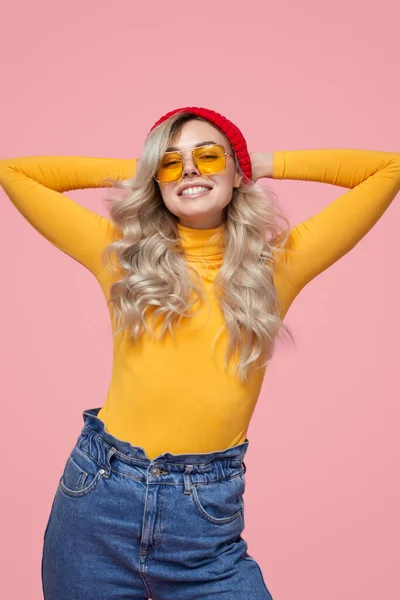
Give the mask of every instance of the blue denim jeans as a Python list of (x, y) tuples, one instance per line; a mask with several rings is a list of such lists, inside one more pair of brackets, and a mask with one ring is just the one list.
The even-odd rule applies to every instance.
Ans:
[(106, 431), (103, 421), (97, 417), (100, 407), (83, 411), (83, 428), (67, 460), (56, 491), (44, 536), (42, 563), (42, 581), (45, 600), (210, 600), (272, 600), (259, 565), (247, 552), (247, 544), (241, 535), (244, 528), (245, 454), (250, 440), (224, 450), (198, 454), (174, 454), (166, 452), (150, 460), (143, 449), (115, 437)]

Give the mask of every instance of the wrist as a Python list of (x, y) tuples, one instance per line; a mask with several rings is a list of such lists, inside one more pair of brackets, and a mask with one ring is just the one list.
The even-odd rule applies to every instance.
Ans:
[(263, 153), (262, 156), (263, 156), (262, 165), (264, 175), (261, 176), (271, 178), (273, 177), (273, 153)]
[(251, 155), (253, 176), (253, 180), (256, 181), (261, 178), (273, 178), (273, 153), (252, 153)]

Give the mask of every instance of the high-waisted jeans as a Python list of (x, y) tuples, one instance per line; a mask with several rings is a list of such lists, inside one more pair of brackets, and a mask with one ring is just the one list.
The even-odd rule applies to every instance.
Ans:
[(45, 600), (185, 600), (272, 600), (258, 563), (247, 553), (247, 544), (241, 535), (244, 528), (245, 454), (250, 440), (224, 450), (198, 454), (174, 454), (166, 452), (150, 460), (143, 449), (121, 440), (108, 433), (102, 420), (97, 417), (100, 407), (83, 411), (83, 428), (67, 460), (56, 491), (44, 536), (42, 564), (42, 581)]

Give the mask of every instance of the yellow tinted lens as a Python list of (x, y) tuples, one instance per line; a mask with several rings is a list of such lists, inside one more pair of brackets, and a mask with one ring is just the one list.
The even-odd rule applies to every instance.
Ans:
[(180, 178), (182, 170), (182, 159), (180, 153), (166, 153), (161, 160), (156, 173), (156, 179), (160, 182), (164, 183), (176, 180)]
[(213, 145), (204, 147), (196, 148), (193, 152), (194, 161), (200, 173), (205, 174), (212, 174), (224, 170), (226, 165), (225, 156), (225, 149), (219, 145)]

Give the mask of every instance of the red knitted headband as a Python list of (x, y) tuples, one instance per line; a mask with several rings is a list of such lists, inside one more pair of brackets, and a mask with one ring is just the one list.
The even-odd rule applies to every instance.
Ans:
[(199, 107), (187, 107), (173, 110), (169, 112), (159, 119), (153, 126), (150, 131), (174, 114), (182, 111), (189, 112), (204, 118), (217, 126), (229, 140), (236, 155), (240, 166), (245, 177), (252, 181), (252, 175), (251, 160), (247, 148), (246, 140), (237, 126), (220, 114), (212, 110)]

